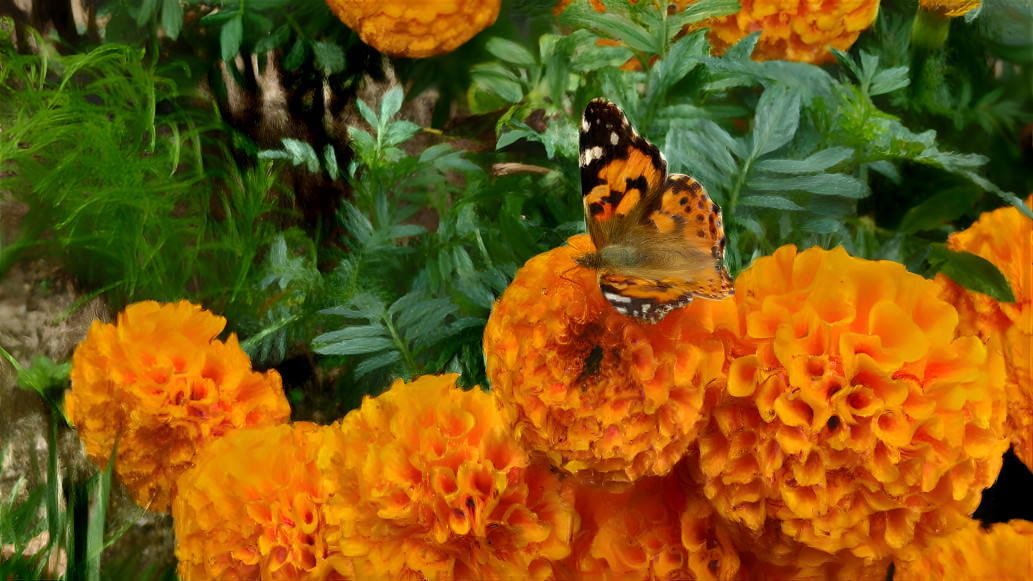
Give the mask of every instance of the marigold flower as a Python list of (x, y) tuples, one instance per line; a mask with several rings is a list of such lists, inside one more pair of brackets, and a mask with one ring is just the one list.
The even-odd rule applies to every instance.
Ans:
[(621, 579), (734, 579), (740, 576), (740, 560), (730, 535), (713, 515), (713, 510), (694, 482), (687, 478), (680, 464), (673, 472), (663, 477), (647, 477), (638, 480), (626, 490), (615, 492), (592, 484), (579, 486), (575, 490), (577, 511), (581, 516), (581, 528), (575, 536), (573, 553), (566, 561), (569, 570), (576, 571), (579, 578), (596, 580)]
[(729, 356), (723, 337), (737, 335), (739, 323), (733, 302), (698, 300), (669, 314), (658, 324), (641, 323), (619, 314), (601, 294), (595, 271), (576, 266), (574, 258), (594, 249), (587, 235), (572, 236), (566, 245), (528, 260), (494, 307), (485, 331), (484, 347), (487, 371), (496, 397), (524, 448), (546, 457), (551, 464), (590, 480), (628, 481), (669, 472), (692, 443), (704, 418), (703, 409), (706, 390), (720, 390), (724, 386)]
[(326, 537), (330, 535), (323, 508), (336, 490), (336, 484), (319, 462), (330, 428), (306, 422), (235, 431), (208, 445), (197, 455), (194, 466), (180, 477), (172, 508), (177, 543), (178, 575), (182, 580), (228, 579), (342, 579), (352, 575), (350, 565), (337, 548), (327, 545)]
[(863, 31), (873, 24), (878, 12), (879, 0), (835, 0), (828, 2), (814, 2), (806, 0), (741, 0), (741, 9), (738, 13), (709, 20), (703, 24), (709, 28), (708, 37), (716, 53), (720, 54), (746, 36), (759, 30), (761, 33), (752, 56), (756, 60), (786, 60), (819, 64), (834, 60), (830, 48), (847, 51)]
[(870, 563), (918, 549), (927, 537), (960, 527), (978, 505), (982, 491), (996, 479), (1007, 443), (1004, 437), (1003, 359), (976, 337), (958, 332), (958, 312), (938, 297), (938, 285), (906, 271), (901, 264), (852, 258), (843, 249), (799, 251), (787, 245), (742, 273), (736, 281), (736, 300), (745, 328), (743, 340), (748, 349), (730, 365), (727, 394), (717, 402), (698, 441), (702, 483), (719, 514), (745, 530), (751, 546), (771, 565), (798, 563), (804, 547), (810, 566), (851, 554)]
[(1006, 523), (993, 524), (988, 530), (981, 527), (977, 521), (971, 521), (967, 526), (948, 535), (933, 539), (916, 560), (897, 563), (893, 579), (903, 581), (937, 579), (980, 579), (1000, 581), (1025, 581), (1033, 578), (1033, 523), (1023, 520), (1013, 520)]
[(475, 35), (495, 22), (500, 8), (501, 0), (455, 0), (448, 2), (412, 2), (408, 0), (325, 0), (328, 6), (341, 21), (358, 34), (363, 41), (379, 51), (388, 55), (415, 58), (422, 58), (451, 52), (469, 40)]
[[(944, 298), (955, 305), (960, 315), (960, 328), (964, 333), (977, 335), (1003, 351), (1007, 374), (1005, 386), (1008, 402), (1007, 427), (1016, 455), (1033, 470), (1033, 380), (1030, 375), (1033, 358), (1033, 250), (1033, 221), (1013, 207), (1005, 207), (984, 214), (967, 230), (950, 234), (948, 247), (956, 251), (969, 251), (996, 265), (1011, 285), (1015, 299), (1014, 303), (1002, 303), (980, 293), (967, 291), (943, 275), (937, 275), (937, 281), (943, 285)], [(1026, 201), (1027, 206), (1033, 207), (1033, 194)]]
[(336, 467), (340, 490), (328, 505), (328, 523), (340, 530), (330, 542), (350, 558), (357, 578), (482, 579), (509, 578), (543, 579), (554, 576), (552, 563), (567, 557), (577, 520), (571, 493), (547, 467), (528, 464), (528, 457), (509, 432), (492, 397), (479, 389), (464, 391), (455, 386), (457, 375), (424, 376), (408, 384), (399, 381), (377, 398), (366, 398), (360, 409), (352, 411), (335, 426), (336, 438), (326, 456), (328, 465)]
[(100, 466), (105, 466), (118, 439), (115, 472), (137, 503), (157, 512), (168, 511), (177, 476), (192, 465), (195, 454), (210, 442), (237, 428), (277, 425), (289, 420), (290, 409), (277, 372), (258, 373), (251, 370), (250, 361), (232, 334), (225, 343), (214, 339), (224, 327), (226, 320), (186, 301), (161, 305), (153, 300), (129, 305), (114, 324), (94, 322), (74, 353), (70, 388), (65, 397), (66, 414), (77, 429), (89, 457)]

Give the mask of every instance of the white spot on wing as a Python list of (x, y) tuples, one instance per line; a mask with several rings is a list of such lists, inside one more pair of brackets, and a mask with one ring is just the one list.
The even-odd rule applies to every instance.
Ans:
[(581, 131), (584, 132), (588, 132), (590, 128), (590, 125), (587, 119), (588, 118), (583, 117), (582, 120), (581, 127)]
[(633, 301), (631, 298), (619, 294), (606, 292), (604, 295), (605, 298), (616, 306), (616, 303), (629, 304)]
[(612, 145), (617, 145), (619, 141), (619, 137), (617, 133), (618, 132), (611, 132), (610, 139)]

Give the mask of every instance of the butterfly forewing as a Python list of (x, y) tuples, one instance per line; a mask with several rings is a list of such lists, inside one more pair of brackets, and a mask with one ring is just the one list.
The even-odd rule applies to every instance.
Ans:
[(656, 205), (661, 186), (666, 176), (666, 162), (659, 150), (636, 132), (630, 125), (620, 108), (602, 99), (594, 99), (586, 107), (582, 121), (579, 143), (580, 147), (580, 169), (583, 201), (589, 232), (596, 247), (604, 246), (615, 236), (620, 236), (636, 223)]

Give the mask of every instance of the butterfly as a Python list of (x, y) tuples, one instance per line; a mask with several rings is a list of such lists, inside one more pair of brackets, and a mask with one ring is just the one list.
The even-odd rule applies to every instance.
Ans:
[(723, 264), (726, 242), (720, 208), (707, 194), (703, 186), (693, 178), (682, 174), (667, 174), (667, 163), (660, 150), (637, 133), (619, 107), (598, 97), (586, 105), (580, 129), (580, 176), (587, 229), (597, 250), (575, 258), (577, 265), (597, 270), (598, 282), (603, 295), (621, 314), (650, 323), (660, 322), (670, 311), (690, 303), (693, 297), (720, 300), (734, 294), (733, 283)]

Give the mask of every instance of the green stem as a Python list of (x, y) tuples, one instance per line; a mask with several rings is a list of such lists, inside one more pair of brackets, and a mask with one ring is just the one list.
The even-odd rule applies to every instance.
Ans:
[(20, 364), (7, 350), (0, 346), (0, 354), (10, 362), (14, 368), (16, 372), (20, 374), (23, 370), (23, 368)]
[(406, 343), (401, 338), (391, 321), (390, 316), (385, 316), (384, 321), (397, 347), (402, 354), (411, 375), (415, 375), (418, 371), (416, 363)]

